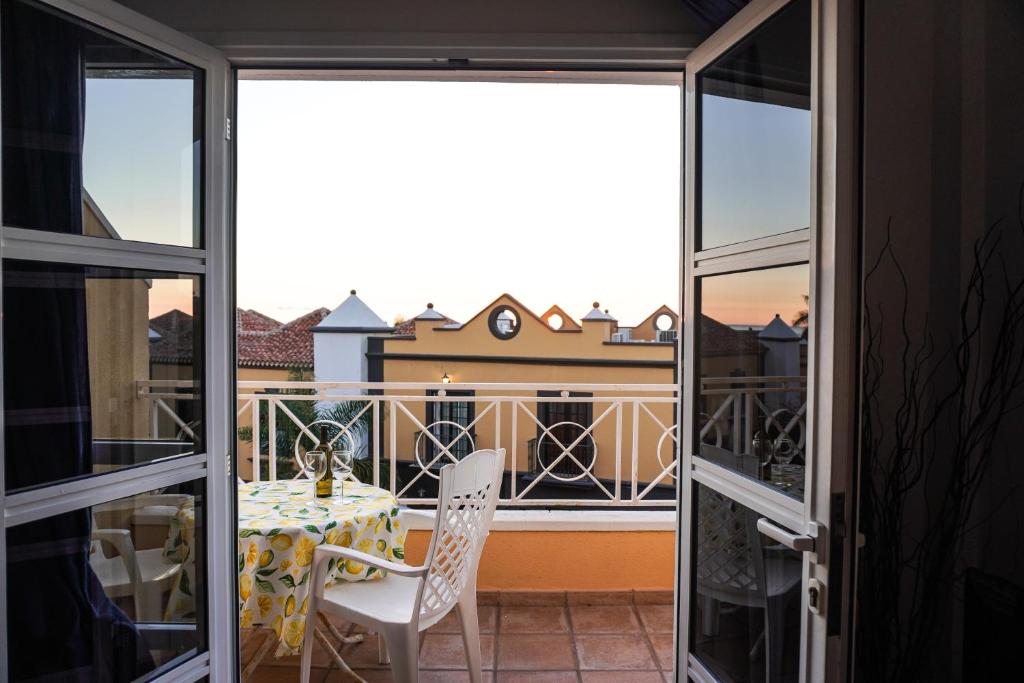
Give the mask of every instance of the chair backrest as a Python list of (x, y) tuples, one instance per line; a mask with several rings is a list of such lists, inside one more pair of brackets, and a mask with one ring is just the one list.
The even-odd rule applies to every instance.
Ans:
[(420, 620), (427, 620), (446, 614), (455, 604), (466, 586), (474, 585), (478, 563), (492, 521), (499, 496), (504, 468), (505, 449), (476, 451), (454, 464), (448, 465), (441, 469), (437, 511), (433, 534), (426, 559), (430, 569), (421, 587), (419, 606)]
[(696, 528), (697, 561), (695, 568), (698, 593), (732, 604), (755, 606), (764, 604), (763, 569), (760, 546), (756, 536), (756, 515), (723, 495), (702, 485), (698, 490), (698, 521)]
[[(759, 533), (755, 528), (758, 515), (711, 489), (701, 485), (698, 496), (697, 553), (696, 569), (698, 592), (732, 604), (751, 605), (764, 605), (764, 573), (762, 552)], [(757, 479), (760, 464), (758, 458), (749, 453), (736, 454), (723, 448), (701, 444), (701, 456), (724, 467), (739, 471), (751, 478)]]

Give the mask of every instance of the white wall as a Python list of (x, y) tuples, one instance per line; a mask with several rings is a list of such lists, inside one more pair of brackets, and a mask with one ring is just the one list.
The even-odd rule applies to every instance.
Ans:
[(368, 335), (356, 333), (335, 333), (322, 332), (313, 334), (314, 350), (314, 376), (317, 381), (330, 381), (363, 382), (367, 381), (367, 362), (366, 355)]

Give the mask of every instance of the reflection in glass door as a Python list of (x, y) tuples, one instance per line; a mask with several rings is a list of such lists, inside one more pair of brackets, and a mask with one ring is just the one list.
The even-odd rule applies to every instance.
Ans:
[(32, 0), (11, 0), (0, 3), (0, 100), (2, 104), (2, 325), (3, 439), (0, 497), (5, 522), (0, 542), (0, 681), (55, 680), (191, 680), (232, 671), (232, 637), (229, 529), (230, 483), (226, 458), (231, 412), (225, 399), (231, 322), (226, 288), (225, 153), (221, 123), (224, 119), (226, 64), (215, 52), (146, 21), (146, 33), (107, 18), (114, 5), (102, 2), (63, 3), (60, 10)]
[(818, 584), (809, 581), (817, 533), (808, 507), (814, 479), (814, 350), (817, 337), (812, 249), (814, 230), (812, 52), (814, 0), (755, 0), (688, 59), (687, 106), (686, 308), (685, 367), (684, 463), (682, 521), (682, 575), (679, 658), (690, 678), (748, 683), (778, 683), (803, 680), (807, 676), (807, 610), (817, 607)]

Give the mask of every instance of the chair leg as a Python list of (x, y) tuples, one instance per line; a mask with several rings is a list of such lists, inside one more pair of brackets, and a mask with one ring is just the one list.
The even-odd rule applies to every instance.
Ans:
[(158, 583), (152, 582), (141, 586), (135, 591), (136, 620), (150, 622), (161, 621), (163, 618), (163, 613), (161, 607), (162, 592), (161, 587)]
[(387, 643), (382, 633), (377, 633), (378, 653), (378, 663), (383, 665), (391, 662), (387, 647)]
[(719, 629), (719, 601), (708, 596), (700, 596), (702, 616), (702, 634), (708, 637), (717, 636)]
[(482, 677), (482, 660), (478, 617), (475, 590), (463, 590), (456, 607), (460, 622), (467, 660), (469, 675), (471, 683), (481, 683)]
[(317, 612), (314, 598), (311, 591), (310, 600), (312, 603), (309, 608), (306, 617), (302, 647), (300, 671), (300, 683), (309, 683), (311, 666), (312, 651), (315, 645), (315, 625), (317, 617)]
[(395, 683), (418, 683), (418, 660), (419, 638), (418, 630), (415, 624), (407, 625), (397, 625), (387, 629), (383, 634), (386, 640), (387, 650), (391, 660), (392, 675)]

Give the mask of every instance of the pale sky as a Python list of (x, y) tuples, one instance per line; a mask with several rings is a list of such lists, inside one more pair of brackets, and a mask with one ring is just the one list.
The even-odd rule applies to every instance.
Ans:
[[(578, 320), (596, 299), (625, 325), (635, 325), (662, 304), (679, 307), (680, 92), (678, 86), (544, 83), (289, 81), (242, 80), (239, 84), (238, 141), (238, 303), (286, 322), (317, 307), (335, 308), (353, 288), (386, 321), (416, 316), (430, 301), (444, 314), (464, 322), (505, 291), (539, 313), (556, 303)], [(86, 102), (85, 185), (122, 238), (191, 246), (194, 156), (191, 81), (184, 79), (89, 79)], [(702, 212), (706, 247), (807, 226), (809, 219), (809, 114), (806, 110), (707, 96), (704, 103)], [(787, 269), (761, 275), (753, 292), (746, 277), (719, 279), (703, 310), (725, 323), (763, 325), (776, 313), (795, 313), (807, 291), (806, 272)], [(157, 281), (151, 293), (151, 315), (191, 307), (191, 289), (179, 282)]]
[(578, 320), (596, 299), (624, 324), (636, 324), (663, 303), (678, 308), (679, 252), (680, 94), (677, 86), (546, 83), (243, 81), (239, 85), (238, 144), (238, 304), (287, 321), (318, 306), (335, 307), (352, 289), (386, 321), (418, 315), (430, 301), (443, 313), (463, 322), (505, 291), (539, 313), (556, 302)]

